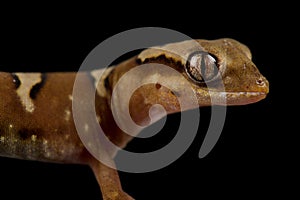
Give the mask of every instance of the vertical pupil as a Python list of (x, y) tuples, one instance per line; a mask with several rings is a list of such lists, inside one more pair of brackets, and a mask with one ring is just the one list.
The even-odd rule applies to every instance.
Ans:
[(194, 54), (190, 56), (190, 57), (187, 69), (188, 72), (191, 77), (198, 81), (208, 81), (215, 77), (217, 71), (216, 60), (215, 58), (206, 52), (198, 52)]
[(205, 69), (206, 71), (206, 59), (202, 57), (204, 56), (206, 56), (202, 54), (201, 60), (201, 64), (200, 67), (202, 78), (203, 76), (205, 80), (206, 78), (205, 74), (206, 75)]
[(202, 65), (204, 64), (205, 66), (205, 63), (203, 63), (202, 54), (197, 54), (193, 56), (192, 56), (190, 60), (189, 72), (192, 77), (199, 81), (203, 81), (202, 73), (204, 72)]
[(207, 72), (211, 71), (209, 70), (211, 69), (207, 69), (210, 65), (210, 61), (208, 57), (208, 54), (204, 53), (199, 53), (191, 57), (191, 62), (190, 60), (191, 67), (195, 70), (192, 70), (192, 75), (197, 78), (202, 80), (207, 78)]

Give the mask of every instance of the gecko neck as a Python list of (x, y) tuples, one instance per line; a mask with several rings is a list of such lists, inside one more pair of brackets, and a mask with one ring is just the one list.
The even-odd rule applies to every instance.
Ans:
[[(131, 83), (131, 80), (138, 80), (132, 78), (128, 80), (128, 84), (123, 84), (120, 94), (116, 94), (116, 100), (112, 102), (112, 93), (121, 77), (129, 71), (138, 65), (135, 58), (133, 58), (118, 65), (105, 77), (101, 83), (106, 85), (106, 91), (109, 91), (106, 96), (107, 107), (106, 111), (106, 116), (107, 121), (102, 125), (106, 127), (108, 123), (110, 128), (106, 128), (108, 138), (117, 145), (122, 148), (136, 135), (142, 130), (138, 128), (132, 130), (129, 135), (120, 129), (115, 120), (113, 116), (111, 107), (113, 107), (119, 112), (117, 117), (126, 113), (126, 110), (129, 110), (130, 116), (134, 123), (140, 126), (146, 127), (150, 125), (156, 121), (164, 117), (166, 114), (178, 112), (180, 111), (179, 103), (175, 95), (168, 89), (164, 87), (159, 84), (150, 84), (144, 85), (135, 90), (130, 96), (129, 105), (124, 104), (124, 94)], [(151, 119), (149, 116), (149, 109), (151, 114)], [(129, 118), (123, 117), (124, 120)], [(158, 104), (162, 106), (154, 106)], [(160, 109), (163, 107), (165, 109)]]

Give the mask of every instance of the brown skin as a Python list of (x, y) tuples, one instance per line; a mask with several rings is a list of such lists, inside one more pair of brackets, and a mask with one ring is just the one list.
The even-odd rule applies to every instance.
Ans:
[[(199, 106), (211, 106), (211, 97), (213, 94), (215, 98), (217, 98), (226, 92), (227, 105), (242, 105), (256, 102), (265, 98), (269, 90), (269, 84), (265, 77), (261, 74), (255, 65), (251, 60), (251, 54), (249, 49), (244, 45), (232, 39), (226, 39), (225, 43), (223, 39), (210, 41), (204, 40), (197, 40), (205, 50), (216, 57), (218, 63), (226, 63), (226, 66), (219, 69), (221, 74), (220, 81), (215, 81), (210, 83), (210, 90), (205, 85), (198, 84), (190, 79), (180, 61), (159, 56), (150, 59), (143, 63), (159, 63), (171, 67), (181, 73), (185, 78), (191, 82), (191, 86), (197, 96), (198, 100)], [(133, 120), (139, 124), (145, 124), (149, 121), (148, 112), (149, 109), (152, 105), (157, 104), (163, 105), (167, 112), (168, 113), (174, 113), (180, 111), (180, 107), (176, 96), (181, 94), (177, 91), (172, 91), (165, 87), (158, 84), (154, 84), (141, 87), (135, 92), (131, 98), (130, 110)], [(130, 69), (138, 65), (137, 58), (133, 58), (121, 64), (113, 71), (113, 75), (110, 80), (113, 85), (116, 84), (118, 79)], [(170, 79), (169, 81), (174, 82), (179, 81)]]
[[(0, 155), (17, 158), (50, 162), (88, 164), (93, 170), (102, 192), (103, 199), (133, 199), (122, 190), (117, 171), (104, 165), (93, 157), (84, 146), (77, 134), (72, 116), (72, 101), (68, 98), (72, 91), (76, 73), (48, 73), (46, 81), (34, 100), (36, 110), (32, 113), (26, 112), (16, 93), (16, 86), (11, 75), (7, 73), (0, 73)], [(251, 60), (251, 53), (247, 47), (231, 39), (221, 39), (212, 41), (196, 40), (203, 46), (206, 51), (214, 56), (219, 64), (226, 63), (223, 67), (219, 68), (221, 76), (219, 81), (214, 82), (211, 86), (212, 95), (216, 97), (226, 94), (228, 105), (241, 105), (256, 102), (264, 98), (268, 92), (268, 82), (259, 72)], [(118, 146), (125, 147), (132, 137), (122, 132), (114, 121), (110, 107), (111, 92), (122, 75), (143, 62), (160, 63), (173, 68), (183, 75), (191, 84), (192, 88), (198, 99), (198, 106), (210, 106), (211, 102), (207, 87), (192, 80), (186, 72), (184, 63), (175, 57), (165, 56), (163, 52), (160, 56), (156, 55), (143, 61), (138, 57), (132, 58), (118, 65), (108, 76), (106, 88), (108, 95), (102, 96), (96, 95), (96, 112), (101, 118), (100, 125), (109, 139)], [(158, 83), (145, 85), (136, 90), (130, 99), (129, 110), (133, 120), (138, 124), (144, 125), (149, 123), (148, 111), (152, 105), (159, 104), (163, 106), (167, 113), (181, 112), (176, 95), (180, 95), (180, 91), (172, 91)], [(86, 85), (93, 89), (93, 81), (87, 73), (80, 73)], [(107, 159), (112, 160), (113, 152), (102, 152)], [(70, 111), (70, 119), (66, 121), (66, 109)], [(177, 82), (171, 77), (164, 77), (172, 82)], [(222, 81), (224, 85), (225, 91), (222, 90)]]

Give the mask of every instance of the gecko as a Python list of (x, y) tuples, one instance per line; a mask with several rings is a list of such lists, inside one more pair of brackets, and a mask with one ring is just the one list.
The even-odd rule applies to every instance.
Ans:
[[(142, 51), (137, 55), (118, 64), (102, 70), (103, 74), (99, 82), (95, 83), (95, 74), (100, 71), (74, 72), (26, 73), (16, 72), (0, 72), (0, 156), (14, 158), (47, 162), (89, 165), (92, 170), (99, 185), (104, 200), (133, 199), (130, 195), (123, 191), (117, 170), (110, 168), (93, 157), (83, 144), (78, 135), (75, 127), (72, 112), (72, 93), (75, 77), (79, 75), (86, 86), (96, 88), (95, 103), (97, 119), (108, 139), (119, 147), (124, 148), (134, 137), (124, 133), (115, 122), (112, 112), (110, 102), (113, 90), (120, 78), (130, 70), (141, 64), (148, 63), (157, 63), (165, 65), (177, 71), (189, 82), (197, 98), (198, 107), (211, 106), (210, 95), (221, 95), (226, 97), (226, 105), (243, 105), (257, 102), (265, 98), (269, 91), (269, 82), (260, 72), (252, 60), (251, 52), (247, 46), (231, 38), (223, 38), (213, 40), (207, 40), (201, 39), (195, 40), (204, 50), (200, 52), (189, 48), (189, 41), (184, 41), (166, 44), (161, 48), (149, 48)], [(129, 105), (130, 115), (136, 124), (143, 124), (148, 121), (149, 108), (156, 103), (163, 106), (167, 114), (180, 112), (180, 106), (177, 100), (176, 92), (157, 83), (144, 85), (136, 90), (132, 96)], [(174, 54), (172, 50), (185, 52), (189, 59), (183, 58)], [(213, 83), (211, 88), (213, 92), (209, 92), (205, 82)], [(173, 77), (163, 77), (171, 81), (176, 82)], [(222, 81), (223, 91), (219, 88)]]

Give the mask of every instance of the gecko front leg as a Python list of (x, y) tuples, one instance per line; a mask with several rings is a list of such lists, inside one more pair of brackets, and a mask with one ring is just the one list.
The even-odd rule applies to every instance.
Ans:
[(89, 161), (89, 164), (93, 171), (99, 185), (102, 192), (103, 198), (105, 200), (133, 200), (133, 198), (123, 191), (121, 185), (119, 176), (117, 170), (109, 167), (104, 164), (93, 158)]

